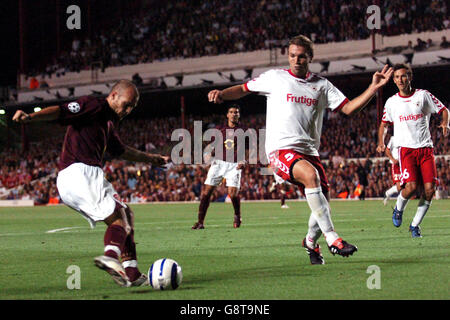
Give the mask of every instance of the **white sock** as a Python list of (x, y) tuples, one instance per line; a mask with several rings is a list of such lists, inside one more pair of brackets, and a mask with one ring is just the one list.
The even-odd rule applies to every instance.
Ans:
[(311, 212), (308, 224), (308, 232), (306, 236), (306, 244), (308, 248), (314, 249), (316, 246), (317, 240), (318, 240), (322, 233), (320, 229), (319, 225), (313, 214)]
[(129, 260), (122, 262), (122, 266), (125, 268), (132, 267), (137, 268), (138, 265), (136, 260)]
[(328, 202), (326, 198), (323, 194), (320, 187), (316, 188), (305, 188), (305, 193), (306, 199), (308, 204), (311, 209), (313, 215), (325, 237), (328, 245), (330, 246), (335, 240), (339, 238), (338, 234), (334, 230), (333, 222), (331, 221), (330, 210), (331, 212)]
[(408, 199), (406, 199), (403, 197), (401, 192), (400, 192), (397, 198), (396, 208), (400, 211), (404, 211), (405, 208), (408, 202)]
[(422, 221), (428, 210), (431, 204), (431, 201), (427, 201), (423, 199), (420, 199), (417, 209), (416, 213), (411, 224), (414, 227), (418, 226)]
[(392, 197), (396, 194), (398, 193), (397, 186), (395, 185), (389, 189), (385, 192), (386, 196), (391, 197)]

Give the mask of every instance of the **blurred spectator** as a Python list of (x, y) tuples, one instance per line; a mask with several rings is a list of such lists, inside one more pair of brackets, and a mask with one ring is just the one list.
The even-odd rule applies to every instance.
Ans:
[(132, 78), (132, 82), (137, 86), (141, 86), (143, 84), (143, 80), (137, 72), (136, 74), (134, 74)]
[(445, 36), (442, 36), (442, 37), (441, 41), (442, 40), (440, 44), (440, 47), (444, 49), (448, 48), (450, 46), (450, 42), (448, 42)]
[(419, 38), (417, 38), (417, 43), (415, 47), (414, 45), (414, 50), (417, 51), (421, 51), (427, 48), (427, 43), (421, 39)]
[(39, 81), (33, 76), (30, 80), (29, 88), (33, 90), (34, 89), (40, 88), (39, 87)]

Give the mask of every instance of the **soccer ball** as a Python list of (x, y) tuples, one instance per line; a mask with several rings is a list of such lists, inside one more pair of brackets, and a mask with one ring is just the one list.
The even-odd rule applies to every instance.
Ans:
[(152, 288), (157, 290), (176, 289), (179, 287), (182, 281), (182, 270), (180, 265), (175, 261), (171, 259), (167, 258), (163, 258), (157, 260), (153, 263), (149, 269), (148, 274), (149, 282)]

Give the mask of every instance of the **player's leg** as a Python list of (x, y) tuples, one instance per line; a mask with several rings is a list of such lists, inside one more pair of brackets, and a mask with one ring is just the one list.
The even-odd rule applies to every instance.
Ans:
[(228, 194), (230, 197), (233, 206), (234, 212), (234, 220), (233, 224), (234, 228), (239, 228), (242, 222), (240, 207), (240, 202), (239, 189), (235, 187), (228, 187)]
[(140, 286), (148, 284), (148, 278), (145, 273), (141, 273), (138, 267), (136, 244), (134, 238), (134, 213), (128, 205), (124, 210), (126, 214), (127, 220), (131, 228), (130, 232), (127, 236), (121, 255), (122, 264), (129, 279), (131, 283), (131, 286)]
[(426, 148), (421, 151), (425, 154), (422, 157), (421, 168), (420, 166), (423, 184), (421, 192), (421, 198), (418, 205), (416, 213), (414, 217), (410, 226), (412, 237), (417, 238), (421, 237), (421, 232), (420, 225), (432, 203), (432, 200), (436, 190), (437, 172), (435, 164), (434, 156), (431, 149)]
[[(338, 254), (344, 256), (352, 255), (357, 249), (356, 247), (342, 240), (336, 232), (331, 219), (331, 210), (327, 199), (322, 190), (321, 181), (326, 179), (323, 168), (320, 164), (320, 162), (314, 165), (306, 160), (302, 159), (294, 163), (291, 171), (293, 179), (305, 187), (304, 191), (307, 202), (316, 221), (321, 231), (324, 235), (330, 250), (333, 254)], [(321, 170), (319, 174), (318, 168)]]
[(108, 226), (104, 236), (104, 255), (95, 258), (95, 264), (100, 268), (108, 272), (113, 278), (115, 282), (122, 286), (129, 286), (128, 278), (119, 260), (127, 235), (130, 229), (124, 210), (125, 205), (117, 199), (117, 194), (111, 184), (104, 178), (104, 174), (101, 168), (87, 165), (80, 163), (75, 163), (59, 172), (57, 180), (57, 187), (60, 195), (65, 204), (82, 214), (90, 223), (91, 227), (94, 227), (97, 221), (104, 221)]
[(131, 284), (124, 268), (119, 260), (125, 247), (125, 243), (128, 236), (131, 231), (130, 223), (128, 222), (124, 208), (121, 204), (117, 203), (116, 207), (113, 213), (103, 220), (107, 226), (104, 236), (104, 255), (96, 257), (94, 260), (96, 266), (110, 274), (115, 282), (122, 286), (130, 286)]
[(284, 209), (289, 209), (289, 206), (285, 203), (287, 195), (287, 190), (288, 192), (289, 187), (286, 182), (281, 185), (280, 192), (280, 196), (281, 208)]
[(400, 186), (400, 168), (398, 164), (392, 164), (391, 167), (391, 174), (394, 184), (394, 185), (385, 192), (385, 196), (383, 200), (383, 205), (387, 205), (388, 200), (392, 197), (397, 196), (401, 189)]
[(239, 228), (242, 222), (240, 206), (240, 198), (239, 193), (241, 182), (242, 169), (237, 170), (237, 163), (226, 163), (225, 165), (226, 169), (224, 173), (224, 178), (226, 179), (226, 183), (228, 194), (230, 197), (234, 209), (234, 213), (233, 228)]
[[(302, 245), (306, 250), (310, 258), (310, 262), (314, 265), (319, 264), (324, 264), (325, 262), (322, 255), (320, 246), (317, 241), (320, 237), (322, 233), (320, 229), (319, 225), (314, 215), (311, 212), (308, 224), (308, 231), (305, 237), (302, 242)], [(325, 195), (328, 200), (329, 200), (327, 192)]]
[(197, 221), (192, 228), (193, 229), (204, 229), (204, 222), (208, 208), (210, 203), (210, 199), (213, 192), (216, 187), (212, 185), (209, 185), (205, 184), (202, 190), (200, 198), (200, 202), (198, 212), (198, 219)]
[(397, 198), (396, 205), (393, 211), (392, 220), (395, 227), (400, 227), (402, 223), (402, 219), (403, 213), (411, 196), (416, 193), (417, 185), (417, 177), (419, 170), (416, 164), (417, 162), (417, 154), (416, 149), (400, 148), (400, 159), (401, 185), (404, 187), (399, 194)]

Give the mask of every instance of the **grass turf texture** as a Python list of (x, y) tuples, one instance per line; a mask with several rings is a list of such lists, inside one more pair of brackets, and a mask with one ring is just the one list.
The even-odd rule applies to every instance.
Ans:
[[(305, 202), (288, 202), (290, 209), (283, 210), (278, 203), (241, 203), (243, 223), (240, 229), (233, 229), (232, 204), (212, 203), (209, 209), (204, 230), (190, 230), (196, 220), (198, 204), (164, 204), (132, 206), (136, 215), (135, 235), (140, 269), (145, 273), (154, 260), (164, 257), (175, 259), (183, 267), (183, 283), (176, 291), (156, 291), (150, 288), (122, 288), (117, 286), (107, 273), (96, 268), (92, 258), (102, 254), (105, 225), (100, 222), (93, 231), (79, 214), (64, 206), (24, 208), (0, 208), (0, 245), (1, 251), (0, 276), (0, 299), (60, 299), (193, 300), (231, 300), (380, 299), (448, 299), (450, 222), (450, 200), (434, 201), (422, 224), (423, 239), (412, 239), (408, 228), (416, 209), (417, 201), (411, 201), (405, 210), (403, 224), (399, 229), (392, 226), (390, 206), (383, 206), (382, 201), (331, 201), (332, 215), (336, 230), (344, 239), (358, 246), (359, 251), (349, 258), (331, 255), (322, 236), (320, 241), (326, 264), (321, 266), (311, 266), (305, 250), (300, 245), (306, 233), (309, 210)], [(81, 290), (68, 290), (66, 283), (71, 274), (65, 272), (72, 265), (79, 266), (81, 271)], [(381, 273), (381, 289), (368, 289), (367, 280), (372, 274), (366, 272), (371, 265), (379, 266)], [(70, 227), (50, 234), (46, 231)]]

